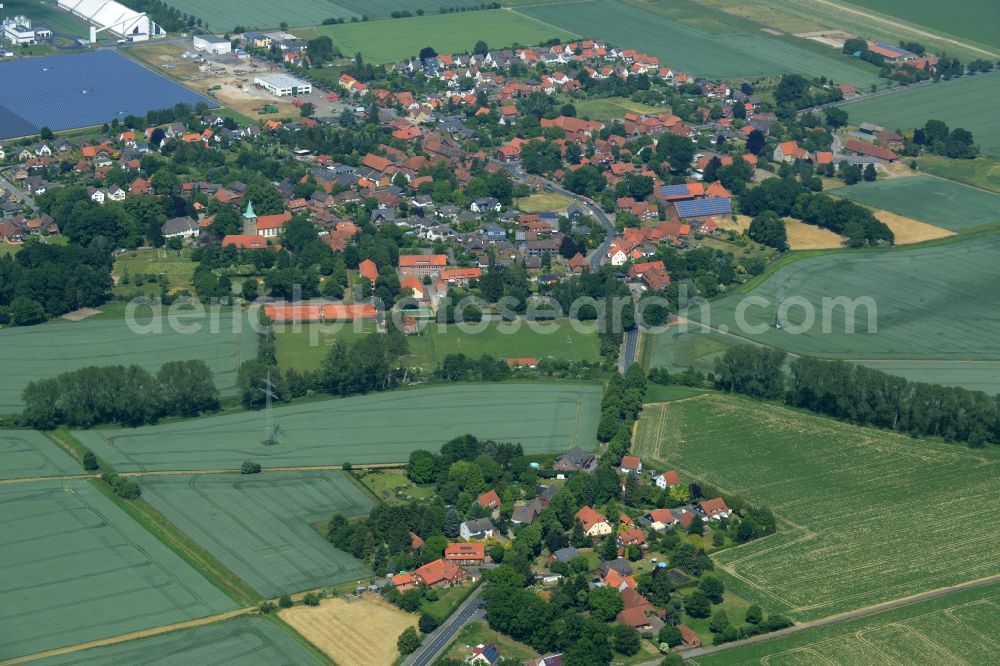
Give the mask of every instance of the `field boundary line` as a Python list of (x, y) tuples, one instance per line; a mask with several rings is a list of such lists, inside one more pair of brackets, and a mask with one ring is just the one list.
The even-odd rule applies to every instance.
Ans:
[[(573, 35), (579, 38), (582, 36), (572, 30), (566, 29), (521, 12), (513, 7), (505, 7), (506, 10), (552, 29)], [(579, 0), (578, 2), (558, 3), (545, 3), (549, 5), (592, 4), (592, 0)]]
[[(145, 477), (194, 475), (209, 474), (240, 474), (240, 469), (221, 469), (203, 470), (194, 469), (190, 470), (157, 470), (121, 472), (119, 476), (140, 478)], [(73, 475), (55, 475), (32, 477), (20, 477), (9, 479), (0, 479), (0, 485), (35, 482), (98, 479), (101, 473), (82, 473)], [(322, 465), (320, 466), (294, 466), (263, 468), (260, 473), (284, 473), (310, 471), (348, 471), (343, 469), (343, 465)], [(389, 469), (404, 468), (407, 464), (406, 460), (398, 462), (358, 464), (351, 465), (355, 469)]]
[(865, 19), (878, 23), (882, 23), (892, 28), (906, 30), (922, 36), (938, 40), (960, 48), (964, 48), (996, 59), (1000, 54), (989, 50), (973, 46), (959, 40), (944, 36), (940, 33), (936, 33), (919, 27), (915, 24), (909, 24), (899, 20), (895, 20), (888, 15), (868, 12), (858, 8), (854, 8), (826, 0), (811, 0), (812, 2), (857, 15)]
[[(1000, 574), (993, 575), (890, 600), (851, 611), (844, 612), (796, 625), (767, 634), (763, 634), (739, 641), (703, 648), (697, 648), (686, 653), (690, 657), (706, 656), (719, 652), (762, 642), (773, 639), (796, 634), (814, 628), (837, 624), (878, 614), (915, 603), (944, 596), (956, 592), (1000, 582)], [(835, 636), (820, 642), (836, 640)], [(925, 615), (932, 615), (941, 611), (937, 610)], [(962, 606), (971, 605), (978, 602), (962, 604)]]
[(237, 617), (258, 613), (257, 607), (246, 607), (218, 614), (192, 620), (127, 633), (107, 638), (94, 640), (72, 645), (13, 658), (0, 662), (0, 666), (10, 666), (46, 658), (69, 654), (93, 648), (108, 646), (130, 641), (221, 622)]

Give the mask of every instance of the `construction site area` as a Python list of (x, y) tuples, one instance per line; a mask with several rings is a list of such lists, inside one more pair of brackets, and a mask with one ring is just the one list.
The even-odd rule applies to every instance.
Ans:
[(250, 119), (299, 116), (299, 106), (307, 102), (315, 106), (315, 117), (338, 116), (346, 106), (337, 99), (330, 99), (325, 91), (316, 91), (295, 96), (278, 97), (254, 83), (255, 78), (285, 71), (281, 66), (250, 56), (228, 53), (219, 55), (196, 51), (190, 41), (175, 40), (130, 47), (124, 50), (126, 54), (186, 86), (215, 100), (219, 103)]

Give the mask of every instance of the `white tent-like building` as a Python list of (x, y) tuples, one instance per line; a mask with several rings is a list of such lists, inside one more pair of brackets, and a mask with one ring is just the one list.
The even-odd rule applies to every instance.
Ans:
[[(111, 0), (58, 0), (58, 7), (75, 15), (97, 26), (98, 30), (105, 29), (114, 34), (130, 41), (146, 41), (151, 37), (163, 34), (162, 29), (147, 16)], [(93, 28), (90, 34), (94, 35)]]

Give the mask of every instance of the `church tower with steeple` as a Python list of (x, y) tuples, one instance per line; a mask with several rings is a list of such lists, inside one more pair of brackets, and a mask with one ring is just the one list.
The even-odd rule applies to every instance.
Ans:
[(257, 235), (257, 216), (252, 205), (252, 201), (248, 201), (248, 205), (243, 215), (244, 220), (243, 227), (243, 235)]

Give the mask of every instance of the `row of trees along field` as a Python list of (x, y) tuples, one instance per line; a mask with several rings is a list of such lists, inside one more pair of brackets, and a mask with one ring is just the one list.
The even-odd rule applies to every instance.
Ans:
[(715, 380), (717, 388), (765, 399), (779, 399), (791, 406), (804, 408), (855, 424), (889, 429), (915, 436), (937, 436), (949, 441), (965, 442), (971, 447), (982, 447), (989, 443), (1000, 443), (1000, 397), (958, 387), (949, 387), (917, 382), (852, 363), (800, 357), (791, 362), (789, 378), (784, 374), (785, 353), (777, 350), (740, 346), (732, 348), (716, 363)]
[(87, 367), (31, 382), (23, 391), (24, 406), (23, 419), (28, 425), (40, 429), (50, 429), (60, 425), (86, 427), (110, 423), (133, 426), (156, 422), (160, 418), (171, 416), (190, 417), (217, 410), (220, 406), (219, 393), (208, 366), (200, 360), (165, 362), (154, 375), (137, 365), (127, 366)]

